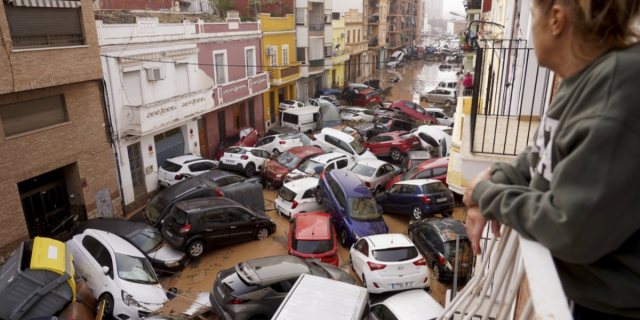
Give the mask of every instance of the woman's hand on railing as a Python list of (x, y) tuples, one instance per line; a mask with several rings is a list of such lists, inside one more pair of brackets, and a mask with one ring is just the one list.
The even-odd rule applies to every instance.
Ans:
[[(468, 182), (463, 199), (464, 204), (468, 207), (466, 219), (465, 223), (468, 237), (472, 244), (472, 248), (475, 254), (481, 254), (480, 242), (484, 228), (488, 222), (480, 212), (479, 205), (472, 200), (472, 194), (475, 187), (481, 180), (490, 180), (493, 173), (493, 169), (489, 168), (483, 171)], [(492, 232), (496, 237), (500, 237), (500, 223), (494, 220), (491, 226)]]

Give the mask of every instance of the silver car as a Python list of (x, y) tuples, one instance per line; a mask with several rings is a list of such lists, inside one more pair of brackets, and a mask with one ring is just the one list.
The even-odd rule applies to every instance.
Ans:
[(422, 98), (422, 100), (427, 102), (434, 103), (441, 103), (445, 105), (445, 106), (449, 106), (453, 104), (457, 104), (457, 98), (456, 89), (438, 88), (427, 93)]
[(384, 161), (372, 159), (365, 159), (357, 162), (355, 166), (351, 169), (366, 186), (375, 195), (382, 192), (388, 182), (400, 172), (400, 169)]
[(351, 275), (335, 266), (319, 262), (308, 261), (291, 255), (283, 255), (260, 258), (239, 263), (234, 268), (220, 271), (217, 276), (212, 290), (209, 297), (212, 307), (217, 315), (223, 319), (229, 320), (260, 319), (270, 319), (275, 313), (286, 296), (301, 274), (311, 274), (317, 276), (336, 280), (355, 285), (355, 281)]

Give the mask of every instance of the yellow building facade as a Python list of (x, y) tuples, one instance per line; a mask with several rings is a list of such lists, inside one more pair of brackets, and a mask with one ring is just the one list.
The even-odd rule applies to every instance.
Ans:
[(260, 14), (261, 29), (263, 36), (262, 42), (263, 58), (262, 64), (263, 70), (269, 72), (270, 90), (264, 93), (264, 108), (265, 127), (268, 128), (278, 123), (278, 106), (281, 101), (288, 99), (295, 99), (296, 94), (295, 81), (301, 78), (300, 62), (296, 62), (295, 23), (295, 15), (291, 14), (281, 17), (272, 17), (268, 14)]
[(345, 44), (346, 34), (345, 20), (343, 16), (338, 19), (334, 19), (338, 17), (334, 17), (332, 21), (333, 32), (332, 41), (333, 47), (332, 62), (333, 66), (329, 71), (327, 79), (327, 87), (331, 88), (334, 83), (342, 87), (345, 83), (345, 62), (349, 60), (350, 56), (349, 51)]

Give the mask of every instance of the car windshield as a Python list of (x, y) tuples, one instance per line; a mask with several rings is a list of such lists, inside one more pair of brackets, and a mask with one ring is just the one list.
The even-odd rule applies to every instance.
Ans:
[(311, 140), (307, 135), (303, 133), (300, 133), (295, 135), (296, 138), (299, 138), (304, 146), (309, 146), (311, 142)]
[(286, 187), (281, 187), (283, 188), (280, 188), (278, 195), (283, 199), (289, 202), (291, 202), (295, 199), (296, 195), (296, 193)]
[(349, 143), (355, 152), (356, 153), (359, 155), (361, 155), (366, 152), (367, 149), (363, 147), (361, 143), (358, 140), (354, 139), (353, 141)]
[(289, 152), (283, 152), (276, 160), (276, 162), (283, 166), (287, 167), (289, 169), (294, 169), (299, 162), (300, 162), (301, 158), (294, 154)]
[(171, 210), (169, 215), (173, 218), (175, 222), (181, 225), (185, 225), (187, 220), (187, 213), (181, 210), (176, 206), (174, 206)]
[(248, 151), (247, 150), (237, 147), (231, 147), (224, 153), (237, 154), (244, 154)]
[(432, 183), (423, 185), (422, 188), (425, 194), (426, 193), (436, 193), (446, 191), (448, 191), (448, 189), (442, 182), (438, 182), (436, 183)]
[(146, 253), (150, 252), (157, 248), (163, 241), (163, 237), (161, 233), (155, 228), (147, 225), (142, 231), (130, 239), (139, 249)]
[(154, 271), (146, 258), (142, 257), (135, 257), (117, 253), (115, 253), (115, 256), (118, 274), (121, 279), (132, 282), (144, 284), (155, 284), (159, 282)]
[(315, 170), (316, 167), (321, 167), (319, 168), (324, 169), (325, 165), (310, 158), (302, 162), (298, 168), (299, 171), (306, 173), (306, 170), (309, 169)]
[(389, 62), (397, 61), (396, 60), (396, 56), (392, 56), (389, 58)]
[(146, 209), (148, 216), (152, 223), (154, 223), (159, 219), (161, 215), (164, 211), (166, 207), (160, 200), (160, 195), (158, 195), (151, 200), (147, 206)]
[(291, 140), (295, 138), (298, 138), (294, 135), (289, 133), (285, 134), (284, 134), (280, 136), (280, 139), (283, 140)]
[(401, 248), (396, 248), (377, 250), (373, 250), (373, 255), (376, 260), (382, 262), (397, 262), (411, 260), (418, 256), (418, 250), (414, 247), (399, 247)]
[(376, 168), (375, 168), (361, 164), (356, 164), (351, 170), (353, 173), (364, 176), (368, 177), (372, 177), (376, 170)]
[[(462, 255), (471, 251), (470, 245), (470, 241), (463, 235), (460, 235), (459, 248), (459, 254)], [(455, 258), (456, 254), (456, 241), (448, 241), (444, 243), (445, 247), (445, 251), (448, 255), (450, 257)]]
[(239, 134), (234, 134), (222, 140), (219, 149), (220, 150), (227, 148), (239, 142), (240, 137)]
[(451, 118), (453, 117), (453, 113), (449, 110), (442, 110), (442, 113), (446, 115), (447, 117)]
[(374, 198), (349, 198), (348, 200), (350, 211), (350, 217), (358, 221), (376, 221), (382, 219), (382, 214), (378, 210), (376, 202)]
[(322, 115), (322, 118), (324, 122), (331, 121), (341, 121), (340, 115), (334, 106), (326, 106), (326, 105), (320, 107), (320, 111)]
[(419, 169), (417, 166), (415, 167), (414, 167), (408, 171), (401, 177), (401, 181), (404, 181), (409, 180), (418, 173)]

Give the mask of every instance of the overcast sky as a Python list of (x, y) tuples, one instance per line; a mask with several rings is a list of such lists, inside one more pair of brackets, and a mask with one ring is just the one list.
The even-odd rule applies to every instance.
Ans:
[(462, 0), (444, 0), (443, 3), (443, 14), (446, 19), (447, 19), (454, 17), (448, 13), (452, 11), (464, 15), (465, 13), (463, 2)]

